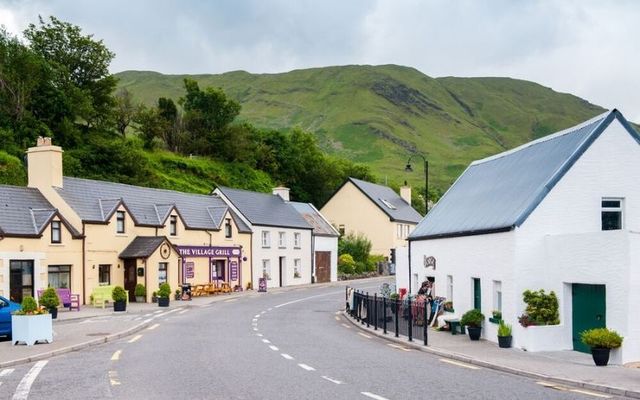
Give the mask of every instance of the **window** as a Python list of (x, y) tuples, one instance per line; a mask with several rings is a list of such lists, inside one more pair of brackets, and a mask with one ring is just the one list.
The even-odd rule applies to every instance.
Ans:
[(397, 208), (387, 200), (380, 198), (379, 200), (388, 208), (394, 210), (398, 209)]
[(279, 248), (286, 248), (286, 233), (284, 232), (279, 232), (279, 236), (278, 243)]
[(402, 224), (398, 224), (397, 227), (397, 238), (400, 239), (402, 238), (403, 230)]
[(117, 211), (117, 233), (125, 233), (125, 212), (123, 211)]
[(294, 247), (299, 249), (300, 247), (301, 249), (301, 234), (297, 232), (295, 233), (294, 234)]
[(301, 276), (300, 269), (301, 271), (301, 259), (294, 259), (294, 278), (300, 278)]
[(447, 300), (449, 301), (453, 301), (453, 279), (452, 275), (447, 275), (446, 279), (447, 289)]
[(622, 199), (607, 198), (603, 198), (601, 203), (602, 207), (601, 217), (602, 225), (602, 230), (619, 230), (623, 228), (622, 203)]
[(167, 262), (161, 262), (157, 265), (159, 265), (158, 269), (159, 285), (160, 285), (167, 282), (167, 278), (168, 264)]
[(268, 280), (272, 279), (271, 278), (270, 273), (271, 272), (270, 267), (270, 260), (266, 259), (263, 259), (262, 262), (262, 268), (263, 278), (265, 278)]
[(225, 238), (232, 238), (232, 230), (231, 219), (227, 218), (225, 222)]
[(262, 231), (261, 236), (262, 234), (262, 247), (265, 248), (269, 248), (270, 246), (270, 232), (268, 231)]
[(51, 224), (51, 243), (61, 243), (61, 222), (59, 221), (52, 221)]
[(339, 230), (338, 228), (340, 236), (344, 236), (345, 232), (345, 225), (341, 224), (340, 226), (339, 224)]
[(177, 234), (177, 216), (173, 215), (170, 218), (170, 236), (176, 236)]
[(110, 269), (111, 265), (99, 265), (99, 285), (110, 285)]
[(410, 225), (406, 224), (404, 226), (404, 236), (406, 239), (409, 235), (410, 231)]
[(502, 296), (501, 281), (493, 281), (493, 309), (497, 311), (502, 311)]
[(54, 288), (70, 288), (70, 273), (71, 265), (48, 265), (48, 286)]

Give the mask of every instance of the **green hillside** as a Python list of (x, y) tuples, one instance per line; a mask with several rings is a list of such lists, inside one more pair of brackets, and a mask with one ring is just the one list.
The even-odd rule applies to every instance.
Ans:
[[(259, 127), (286, 128), (297, 126), (315, 133), (322, 147), (327, 151), (370, 166), (380, 179), (396, 185), (406, 180), (423, 187), (422, 166), (416, 166), (416, 172), (408, 174), (403, 171), (410, 152), (418, 151), (428, 156), (430, 163), (430, 179), (439, 189), (446, 189), (471, 160), (485, 157), (583, 121), (605, 110), (573, 95), (560, 93), (532, 82), (505, 78), (432, 78), (412, 68), (393, 65), (378, 66), (342, 66), (299, 70), (278, 74), (255, 74), (239, 71), (215, 75), (188, 75), (203, 87), (219, 87), (242, 104), (241, 118)], [(139, 101), (152, 105), (160, 97), (180, 98), (184, 93), (183, 80), (187, 75), (165, 75), (154, 72), (127, 71), (117, 74), (119, 86), (128, 88)]]

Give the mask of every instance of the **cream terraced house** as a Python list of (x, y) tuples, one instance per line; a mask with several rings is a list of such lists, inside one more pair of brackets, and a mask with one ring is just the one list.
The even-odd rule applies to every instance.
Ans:
[(267, 287), (278, 287), (312, 283), (313, 267), (312, 227), (288, 202), (288, 188), (275, 188), (273, 194), (260, 193), (220, 186), (212, 193), (226, 203), (252, 231), (251, 253), (252, 257), (252, 275), (255, 285), (261, 277), (267, 278)]
[(321, 209), (320, 211), (341, 234), (352, 233), (365, 235), (372, 243), (371, 253), (390, 257), (395, 248), (407, 246), (407, 238), (421, 219), (421, 215), (410, 206), (411, 190), (406, 186), (401, 188), (402, 197), (389, 187), (364, 181), (350, 177), (345, 182), (332, 196)]

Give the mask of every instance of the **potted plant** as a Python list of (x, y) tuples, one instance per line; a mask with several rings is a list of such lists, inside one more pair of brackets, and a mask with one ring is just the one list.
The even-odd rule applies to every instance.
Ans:
[(112, 292), (112, 298), (114, 302), (114, 312), (122, 312), (126, 311), (126, 307), (127, 293), (122, 286), (115, 286)]
[(174, 299), (177, 301), (181, 299), (181, 291), (180, 289), (176, 289), (176, 290), (174, 294)]
[(158, 301), (157, 293), (158, 292), (154, 291), (152, 293), (152, 303), (157, 303)]
[(500, 348), (510, 348), (512, 343), (512, 325), (506, 323), (501, 319), (498, 326), (498, 343)]
[(158, 303), (160, 307), (168, 307), (169, 305), (171, 291), (170, 287), (168, 283), (164, 283), (162, 284), (161, 284), (157, 293), (158, 299)]
[(391, 311), (394, 315), (396, 311), (396, 304), (400, 297), (398, 293), (394, 292), (390, 294), (389, 295), (390, 305)]
[(40, 306), (41, 306), (48, 310), (51, 315), (51, 319), (57, 319), (57, 314), (58, 308), (60, 301), (55, 289), (50, 287), (43, 291), (40, 297), (39, 302)]
[(138, 283), (135, 288), (135, 291), (134, 291), (136, 299), (136, 302), (142, 303), (146, 302), (146, 287), (142, 284)]
[(581, 332), (581, 341), (586, 345), (591, 347), (592, 356), (596, 366), (606, 366), (608, 363), (611, 349), (619, 348), (622, 344), (623, 338), (615, 331), (604, 328), (596, 328)]
[(53, 339), (52, 320), (51, 316), (44, 307), (38, 307), (34, 298), (30, 296), (26, 296), (21, 305), (21, 309), (17, 311), (11, 316), (12, 330), (12, 343), (15, 344), (22, 342), (29, 346), (34, 344), (39, 341), (45, 341), (52, 344)]
[(466, 312), (462, 317), (460, 321), (460, 324), (467, 327), (469, 334), (470, 340), (479, 340), (481, 333), (482, 323), (485, 317), (479, 309), (473, 309)]

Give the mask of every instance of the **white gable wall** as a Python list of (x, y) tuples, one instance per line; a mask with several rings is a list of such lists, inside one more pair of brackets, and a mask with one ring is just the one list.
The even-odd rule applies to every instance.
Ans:
[[(314, 244), (314, 251), (322, 251), (331, 252), (330, 261), (330, 281), (333, 282), (337, 281), (337, 270), (338, 248), (338, 237), (320, 236), (313, 236)], [(315, 264), (315, 255), (313, 261)]]

